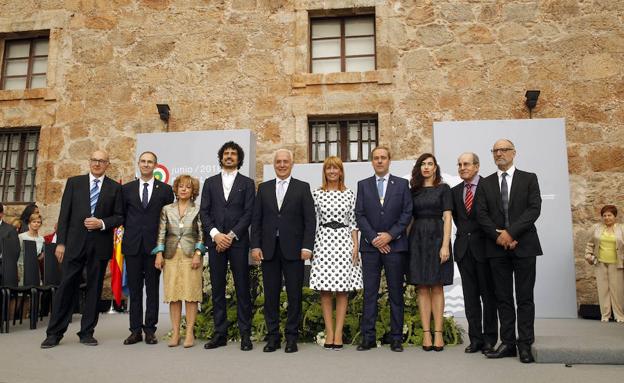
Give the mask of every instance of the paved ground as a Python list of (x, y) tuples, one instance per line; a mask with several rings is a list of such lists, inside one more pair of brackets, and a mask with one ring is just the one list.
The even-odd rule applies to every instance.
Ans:
[[(464, 346), (448, 347), (442, 353), (426, 352), (414, 347), (407, 348), (404, 353), (393, 353), (386, 347), (366, 352), (357, 352), (354, 347), (347, 347), (343, 352), (327, 351), (313, 344), (300, 344), (300, 353), (286, 355), (283, 350), (270, 354), (262, 353), (262, 344), (256, 344), (252, 352), (241, 352), (236, 344), (230, 343), (227, 347), (205, 351), (200, 343), (189, 349), (169, 349), (163, 341), (153, 347), (143, 344), (124, 346), (121, 341), (127, 336), (128, 318), (125, 314), (103, 314), (95, 334), (100, 343), (96, 348), (80, 345), (75, 334), (79, 325), (79, 317), (75, 316), (67, 335), (58, 347), (48, 350), (39, 349), (39, 345), (45, 336), (45, 322), (36, 330), (29, 330), (27, 324), (11, 328), (10, 334), (0, 334), (0, 383), (53, 382), (151, 382), (281, 382), (296, 383), (313, 382), (454, 382), (555, 382), (578, 383), (620, 381), (624, 375), (624, 366), (600, 365), (576, 365), (568, 367), (562, 364), (521, 364), (517, 359), (489, 360), (480, 355), (467, 355), (463, 353)], [(601, 332), (598, 322), (542, 320), (537, 322), (538, 343), (541, 336), (560, 336), (588, 325), (600, 332), (624, 333), (624, 328), (616, 324), (604, 324)], [(160, 334), (164, 334), (169, 325), (168, 317), (162, 316)]]

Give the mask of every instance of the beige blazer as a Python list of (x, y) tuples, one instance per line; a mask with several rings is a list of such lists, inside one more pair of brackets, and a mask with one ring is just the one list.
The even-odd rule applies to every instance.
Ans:
[[(600, 238), (605, 228), (604, 223), (597, 223), (592, 228), (592, 235), (586, 246), (585, 255), (585, 259), (592, 261), (595, 265), (597, 259), (600, 242)], [(616, 222), (614, 225), (614, 231), (616, 239), (617, 268), (621, 269), (624, 268), (624, 227)]]
[(186, 257), (192, 257), (196, 249), (204, 253), (205, 249), (203, 242), (203, 237), (199, 213), (199, 206), (192, 202), (190, 202), (183, 217), (180, 217), (178, 207), (178, 201), (171, 204), (166, 205), (162, 208), (160, 216), (159, 231), (157, 241), (157, 245), (151, 253), (155, 254), (162, 251), (165, 259), (172, 259), (179, 246)]

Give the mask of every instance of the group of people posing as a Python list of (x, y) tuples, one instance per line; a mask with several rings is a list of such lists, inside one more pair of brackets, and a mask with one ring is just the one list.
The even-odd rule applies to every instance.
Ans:
[[(153, 152), (143, 152), (137, 161), (141, 177), (122, 186), (104, 175), (110, 159), (104, 151), (95, 151), (90, 158), (90, 174), (69, 178), (63, 196), (58, 224), (56, 257), (62, 262), (63, 274), (42, 349), (58, 345), (69, 324), (82, 270), (86, 265), (87, 279), (86, 301), (78, 335), (82, 344), (98, 345), (93, 335), (98, 318), (97, 303), (100, 297), (105, 270), (112, 251), (112, 228), (124, 224), (122, 248), (126, 261), (130, 295), (130, 333), (123, 344), (158, 343), (155, 335), (158, 316), (160, 271), (164, 272), (164, 301), (170, 304), (172, 332), (168, 345), (190, 347), (194, 344), (193, 328), (202, 293), (202, 255), (208, 251), (215, 334), (203, 347), (210, 350), (227, 345), (226, 276), (229, 263), (235, 286), (241, 351), (252, 350), (251, 327), (252, 306), (249, 277), (249, 249), (254, 262), (261, 264), (264, 292), (264, 314), (267, 332), (264, 353), (282, 348), (279, 318), (281, 290), (284, 285), (287, 295), (287, 318), (284, 332), (286, 353), (296, 352), (301, 316), (305, 261), (311, 261), (310, 287), (320, 292), (326, 338), (324, 348), (339, 351), (343, 346), (343, 328), (349, 291), (363, 288), (360, 352), (377, 347), (376, 325), (381, 272), (385, 270), (390, 306), (390, 350), (403, 351), (404, 284), (416, 285), (424, 335), (422, 349), (443, 351), (444, 285), (453, 284), (453, 253), (461, 272), (470, 341), (466, 353), (482, 352), (490, 359), (520, 355), (521, 362), (532, 362), (534, 308), (535, 258), (542, 253), (534, 223), (540, 215), (541, 199), (536, 175), (514, 168), (515, 147), (509, 139), (496, 140), (491, 152), (499, 171), (483, 179), (479, 174), (479, 157), (473, 153), (460, 154), (457, 168), (463, 182), (453, 188), (443, 182), (435, 156), (426, 152), (418, 158), (409, 180), (390, 174), (391, 152), (386, 146), (375, 147), (370, 156), (374, 175), (358, 182), (357, 194), (345, 186), (344, 166), (338, 157), (328, 157), (323, 164), (322, 185), (312, 191), (309, 184), (290, 176), (294, 164), (293, 153), (285, 149), (275, 151), (273, 161), (276, 178), (260, 184), (256, 192), (254, 181), (238, 172), (244, 161), (243, 149), (233, 141), (225, 143), (217, 153), (222, 172), (205, 180), (199, 205), (194, 202), (199, 195), (199, 180), (188, 175), (177, 176), (172, 187), (152, 177), (158, 158)], [(187, 330), (183, 341), (180, 334), (182, 302), (185, 302)], [(457, 226), (457, 237), (451, 250), (452, 220)], [(144, 285), (147, 294), (145, 314), (142, 306)], [(500, 345), (496, 348), (500, 318)]]

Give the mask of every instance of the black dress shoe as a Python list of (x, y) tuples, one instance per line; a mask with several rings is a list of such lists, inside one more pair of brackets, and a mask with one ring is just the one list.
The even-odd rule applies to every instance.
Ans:
[(376, 343), (370, 342), (363, 342), (357, 346), (357, 351), (367, 351), (373, 348), (375, 348), (377, 347)]
[(224, 346), (227, 344), (227, 340), (225, 337), (219, 336), (215, 336), (208, 342), (204, 344), (204, 349), (214, 349), (219, 347)]
[(47, 338), (42, 342), (40, 348), (45, 349), (52, 348), (58, 345), (62, 337), (51, 335), (52, 336), (47, 336)]
[(525, 347), (518, 347), (519, 358), (522, 363), (534, 363), (535, 361), (530, 349), (530, 346), (529, 348)]
[[(141, 333), (133, 333), (129, 335), (123, 342), (124, 345), (130, 345), (135, 344), (142, 341), (143, 340), (142, 337)], [(146, 336), (146, 343), (147, 341), (147, 334)]]
[(507, 357), (515, 357), (517, 354), (516, 346), (514, 345), (510, 345), (502, 343), (495, 351), (489, 352), (485, 354), (486, 357), (491, 359), (495, 359)]
[(476, 343), (471, 343), (465, 348), (464, 352), (467, 353), (475, 353), (480, 351), (483, 349), (483, 345), (482, 343), (478, 343), (474, 342)]
[(154, 345), (158, 343), (158, 341), (154, 333), (146, 333), (145, 336), (145, 343), (150, 345)]
[(403, 352), (403, 348), (401, 340), (393, 340), (391, 343), (390, 347), (391, 351), (398, 352)]
[(494, 351), (494, 348), (492, 344), (485, 342), (481, 349), (482, 354), (486, 354)]
[(281, 348), (281, 346), (279, 342), (275, 341), (268, 341), (266, 345), (264, 346), (263, 351), (264, 352), (273, 352)]
[(241, 338), (241, 342), (240, 349), (243, 351), (249, 351), (253, 349), (253, 343), (252, 343), (249, 335), (242, 335)]
[(98, 341), (91, 335), (87, 335), (80, 338), (80, 343), (89, 346), (96, 346), (98, 345)]
[(293, 353), (298, 352), (298, 348), (297, 343), (296, 341), (287, 341), (285, 348), (285, 352), (288, 353)]

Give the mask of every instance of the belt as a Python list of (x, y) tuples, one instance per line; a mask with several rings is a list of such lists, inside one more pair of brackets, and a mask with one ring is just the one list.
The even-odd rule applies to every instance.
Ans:
[(322, 223), (321, 226), (324, 227), (331, 228), (335, 230), (339, 229), (340, 228), (347, 228), (347, 225), (344, 224), (340, 222), (334, 221), (330, 221), (332, 222)]

